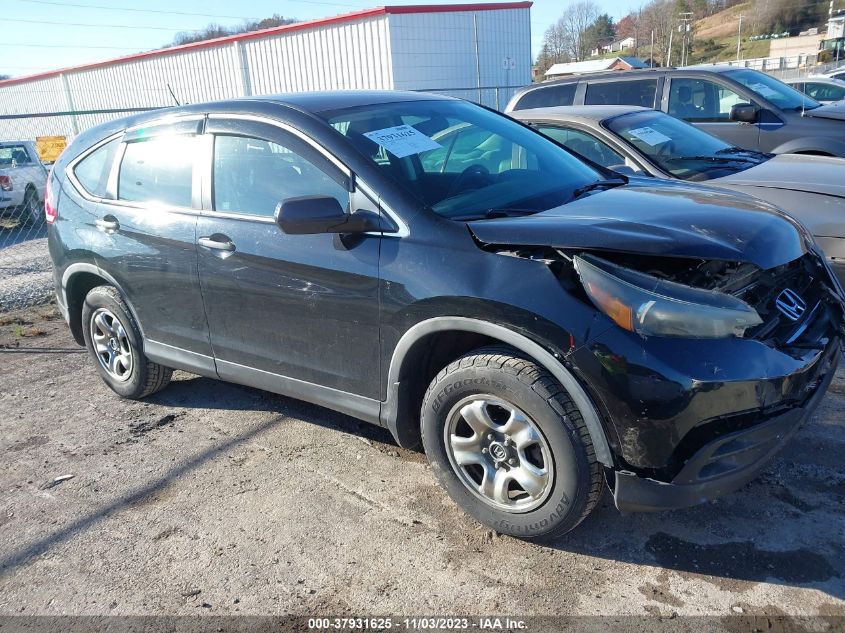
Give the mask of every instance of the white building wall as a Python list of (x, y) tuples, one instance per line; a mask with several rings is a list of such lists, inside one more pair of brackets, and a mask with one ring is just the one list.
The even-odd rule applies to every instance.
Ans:
[[(465, 11), (446, 13), (390, 14), (390, 44), (392, 49), (394, 85), (395, 89), (432, 90), (481, 102), (492, 107), (504, 107), (515, 88), (531, 82), (530, 13), (528, 8), (489, 11)], [(498, 91), (500, 104), (495, 103)]]
[(249, 90), (255, 95), (314, 90), (365, 89), (390, 89), (392, 85), (390, 55), (387, 33), (387, 16), (380, 16), (349, 22), (243, 42), (242, 46), (248, 62), (248, 74)]
[[(174, 105), (173, 93), (181, 104), (220, 100), (242, 96), (313, 90), (365, 89), (391, 89), (434, 90), (477, 101), (493, 107), (504, 107), (514, 90), (505, 87), (531, 83), (530, 20), (527, 8), (469, 11), (405, 13), (378, 13), (275, 33), (259, 38), (247, 36), (210, 45), (114, 60), (92, 67), (68, 70), (61, 74), (0, 85), (0, 114), (156, 108)], [(56, 134), (71, 137), (82, 130), (128, 113), (101, 113), (47, 118), (0, 120), (0, 141)]]

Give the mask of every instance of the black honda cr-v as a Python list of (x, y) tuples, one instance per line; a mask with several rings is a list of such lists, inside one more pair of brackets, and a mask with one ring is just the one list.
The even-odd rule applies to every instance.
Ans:
[(752, 478), (816, 407), (838, 362), (843, 325), (843, 293), (803, 227), (768, 205), (748, 197), (666, 181), (626, 179), (585, 163), (552, 141), (507, 117), (460, 100), (401, 92), (342, 92), (267, 97), (177, 108), (105, 124), (79, 135), (53, 168), (46, 206), (58, 301), (76, 340), (87, 347), (98, 372), (111, 389), (124, 397), (141, 398), (165, 387), (174, 368), (302, 398), (388, 428), (402, 446), (424, 446), (436, 477), (465, 511), (502, 532), (531, 539), (570, 531), (594, 508), (606, 479), (621, 510), (645, 510), (688, 506), (730, 491)]

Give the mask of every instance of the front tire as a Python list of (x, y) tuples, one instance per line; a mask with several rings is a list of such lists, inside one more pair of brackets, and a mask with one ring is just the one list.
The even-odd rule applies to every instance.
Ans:
[(147, 359), (144, 353), (140, 331), (128, 307), (116, 288), (104, 285), (93, 288), (86, 296), (82, 311), (83, 333), (87, 349), (103, 381), (116, 393), (124, 398), (141, 399), (163, 389), (171, 379), (172, 369), (164, 367)]
[(510, 348), (492, 347), (474, 351), (455, 361), (439, 373), (424, 396), (421, 415), (423, 445), (437, 479), (456, 503), (472, 517), (502, 533), (526, 539), (552, 539), (572, 530), (590, 513), (599, 500), (604, 482), (602, 472), (581, 414), (567, 393), (545, 369)]

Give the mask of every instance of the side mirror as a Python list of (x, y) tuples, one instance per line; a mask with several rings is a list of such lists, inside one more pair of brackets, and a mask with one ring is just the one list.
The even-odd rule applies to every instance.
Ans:
[(331, 233), (348, 234), (382, 230), (380, 218), (377, 214), (365, 211), (359, 211), (353, 214), (346, 213), (336, 198), (328, 196), (306, 196), (286, 199), (277, 206), (275, 215), (276, 223), (285, 234), (310, 234)]
[(757, 123), (759, 116), (759, 110), (756, 105), (741, 103), (733, 106), (730, 111), (729, 118), (732, 121), (744, 123)]

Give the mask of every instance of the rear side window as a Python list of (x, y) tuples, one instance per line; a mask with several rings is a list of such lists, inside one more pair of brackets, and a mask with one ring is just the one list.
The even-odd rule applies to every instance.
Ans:
[(192, 179), (196, 137), (192, 135), (163, 135), (144, 140), (128, 143), (120, 167), (118, 186), (118, 199), (127, 201), (159, 203), (171, 206), (192, 207)]
[(540, 88), (527, 92), (515, 105), (514, 110), (521, 110), (535, 108), (561, 106), (568, 106), (573, 105), (577, 82), (555, 85)]
[(27, 165), (32, 161), (25, 146), (21, 145), (5, 145), (0, 148), (0, 165), (4, 165), (9, 166), (13, 164), (22, 165)]
[(94, 196), (102, 198), (106, 196), (108, 180), (115, 153), (120, 141), (115, 139), (97, 149), (82, 160), (74, 168), (74, 175), (85, 191)]
[(586, 88), (585, 105), (630, 105), (654, 108), (657, 83), (656, 77), (648, 79), (590, 83)]

